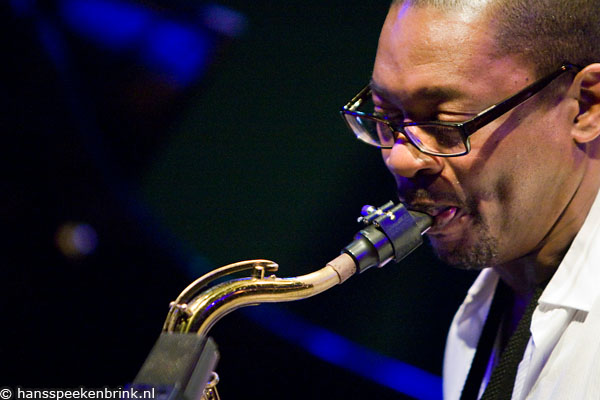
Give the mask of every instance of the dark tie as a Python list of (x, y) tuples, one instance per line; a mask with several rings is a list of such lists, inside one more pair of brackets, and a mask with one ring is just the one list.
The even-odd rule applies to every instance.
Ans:
[[(501, 355), (499, 362), (493, 371), (488, 384), (480, 400), (510, 400), (519, 364), (529, 341), (531, 318), (544, 287), (538, 287), (527, 306), (525, 311)], [(497, 288), (479, 341), (474, 359), (461, 396), (461, 400), (476, 399), (491, 353), (494, 341), (498, 332), (503, 315), (509, 302), (509, 288), (500, 280)]]

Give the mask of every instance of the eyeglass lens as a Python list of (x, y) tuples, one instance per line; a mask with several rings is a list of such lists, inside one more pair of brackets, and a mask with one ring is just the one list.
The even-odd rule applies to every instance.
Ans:
[(387, 148), (391, 148), (394, 144), (398, 137), (398, 134), (406, 136), (406, 139), (423, 151), (442, 154), (457, 154), (466, 151), (466, 147), (460, 129), (456, 127), (424, 124), (416, 126), (407, 126), (401, 131), (397, 133), (385, 122), (370, 118), (366, 116), (346, 114), (344, 116), (358, 139), (368, 144), (379, 147)]

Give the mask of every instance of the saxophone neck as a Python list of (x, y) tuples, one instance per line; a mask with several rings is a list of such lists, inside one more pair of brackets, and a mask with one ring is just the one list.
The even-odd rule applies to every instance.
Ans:
[[(290, 278), (279, 278), (274, 275), (265, 276), (264, 264), (269, 260), (253, 260), (242, 262), (249, 268), (253, 268), (252, 277), (231, 280), (211, 287), (192, 299), (184, 302), (180, 298), (187, 300), (187, 296), (180, 296), (175, 302), (171, 303), (171, 308), (162, 331), (187, 333), (196, 332), (200, 335), (206, 335), (213, 325), (227, 314), (242, 307), (264, 303), (293, 301), (307, 298), (323, 292), (334, 286), (343, 282), (356, 272), (356, 265), (352, 257), (347, 254), (342, 254), (321, 269), (306, 275)], [(196, 281), (182, 292), (191, 294), (200, 280), (202, 284), (208, 283), (205, 276)], [(241, 262), (224, 267), (224, 269), (239, 270)]]
[[(344, 249), (342, 254), (318, 271), (302, 276), (290, 278), (279, 278), (270, 273), (278, 270), (278, 264), (268, 260), (251, 260), (228, 265), (208, 273), (191, 284), (171, 303), (171, 307), (163, 328), (163, 332), (195, 332), (204, 336), (218, 320), (230, 312), (245, 306), (271, 302), (283, 302), (304, 299), (315, 295), (343, 282), (357, 272), (361, 273), (374, 266), (380, 267), (393, 260), (398, 262), (422, 243), (422, 235), (432, 223), (432, 218), (425, 214), (407, 210), (402, 204), (395, 205), (390, 202), (379, 208), (367, 206), (363, 210), (363, 216), (359, 220), (365, 223), (365, 228), (356, 235), (354, 241)], [(228, 281), (205, 289), (215, 279), (244, 270), (252, 270), (251, 277)]]

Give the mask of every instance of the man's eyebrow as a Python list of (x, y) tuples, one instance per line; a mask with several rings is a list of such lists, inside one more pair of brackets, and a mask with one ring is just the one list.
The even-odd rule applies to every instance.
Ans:
[[(435, 102), (448, 101), (466, 96), (463, 92), (456, 88), (439, 86), (429, 86), (417, 89), (416, 92), (410, 94), (410, 98), (420, 98), (426, 101)], [(384, 100), (391, 101), (395, 98), (398, 98), (398, 95), (393, 93), (388, 89), (371, 79), (369, 85), (372, 91)]]
[(384, 99), (389, 99), (394, 96), (389, 93), (387, 89), (380, 85), (371, 78), (370, 83), (369, 81), (369, 86), (372, 92), (376, 94)]

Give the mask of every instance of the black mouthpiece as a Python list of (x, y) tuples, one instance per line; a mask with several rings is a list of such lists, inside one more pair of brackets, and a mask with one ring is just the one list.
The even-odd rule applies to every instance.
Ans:
[(402, 204), (395, 205), (389, 202), (378, 208), (370, 206), (364, 206), (362, 212), (363, 216), (358, 220), (366, 224), (365, 228), (357, 233), (353, 242), (346, 246), (343, 252), (349, 254), (356, 262), (358, 272), (362, 272), (374, 266), (381, 267), (393, 259), (396, 263), (400, 261), (415, 249), (421, 245), (423, 241), (422, 236), (433, 223), (432, 217), (423, 213), (409, 210)]

